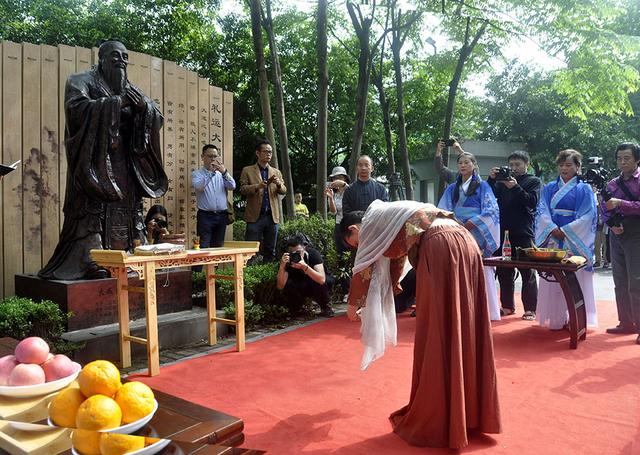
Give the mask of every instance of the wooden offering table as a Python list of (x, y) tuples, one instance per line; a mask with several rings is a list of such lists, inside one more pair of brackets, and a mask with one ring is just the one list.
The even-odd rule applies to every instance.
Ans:
[(577, 271), (586, 266), (586, 264), (580, 265), (569, 263), (547, 262), (517, 259), (505, 260), (501, 257), (493, 257), (483, 259), (484, 266), (526, 269), (532, 269), (537, 270), (541, 278), (551, 282), (557, 282), (561, 287), (565, 300), (569, 316), (570, 349), (577, 349), (578, 340), (586, 340), (586, 312), (582, 290), (575, 274)]
[[(147, 345), (148, 375), (154, 376), (159, 374), (159, 356), (156, 296), (156, 270), (178, 267), (205, 266), (206, 277), (207, 311), (209, 332), (208, 341), (210, 346), (217, 343), (216, 322), (234, 325), (236, 333), (236, 349), (241, 352), (245, 348), (243, 270), (247, 262), (258, 250), (259, 242), (233, 242), (225, 242), (224, 247), (190, 250), (176, 254), (132, 255), (120, 250), (91, 250), (91, 257), (100, 266), (108, 269), (117, 280), (117, 299), (121, 366), (125, 368), (131, 366), (131, 342)], [(235, 285), (235, 320), (216, 317), (215, 292), (215, 279), (233, 280)], [(130, 335), (128, 292), (144, 292), (147, 339)], [(234, 263), (234, 272), (233, 276), (216, 275), (215, 268), (218, 263)], [(128, 285), (128, 269), (135, 271), (144, 282), (144, 287), (132, 287)]]

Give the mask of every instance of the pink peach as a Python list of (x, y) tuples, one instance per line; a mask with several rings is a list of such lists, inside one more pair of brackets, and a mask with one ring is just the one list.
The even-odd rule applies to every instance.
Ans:
[(4, 386), (8, 384), (9, 377), (13, 369), (19, 364), (14, 355), (8, 355), (0, 358), (0, 386)]
[(45, 382), (45, 374), (43, 370), (39, 365), (22, 363), (16, 366), (12, 371), (9, 377), (8, 385), (15, 386), (20, 386), (41, 384)]
[(49, 353), (49, 346), (42, 338), (36, 337), (31, 337), (23, 339), (16, 347), (15, 352), (16, 359), (21, 363), (36, 364), (41, 364), (47, 360)]
[(60, 354), (54, 356), (49, 360), (42, 364), (46, 379), (46, 382), (49, 382), (70, 376), (75, 370), (76, 366), (67, 356)]

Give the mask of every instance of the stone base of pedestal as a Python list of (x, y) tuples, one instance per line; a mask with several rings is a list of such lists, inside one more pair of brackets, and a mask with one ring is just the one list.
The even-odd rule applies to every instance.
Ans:
[[(74, 313), (68, 324), (68, 332), (108, 324), (117, 323), (116, 280), (112, 278), (97, 280), (79, 280), (73, 281), (51, 280), (44, 280), (34, 275), (15, 275), (15, 288), (17, 296), (30, 298), (37, 301), (44, 300), (50, 300), (58, 304), (63, 311)], [(158, 315), (190, 310), (192, 306), (192, 273), (188, 270), (158, 272), (156, 276), (157, 288), (157, 309)], [(130, 292), (129, 297), (130, 319), (134, 320), (145, 317), (144, 298), (143, 294)], [(145, 284), (137, 278), (129, 278), (129, 286), (141, 287)]]

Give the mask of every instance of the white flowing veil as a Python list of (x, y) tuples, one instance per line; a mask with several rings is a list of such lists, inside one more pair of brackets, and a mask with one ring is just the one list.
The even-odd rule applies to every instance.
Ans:
[(353, 272), (357, 273), (372, 265), (372, 274), (365, 307), (361, 310), (361, 341), (364, 346), (361, 369), (365, 370), (369, 364), (383, 355), (387, 344), (397, 345), (397, 333), (395, 309), (390, 272), (390, 260), (383, 255), (403, 227), (406, 221), (418, 210), (429, 206), (426, 204), (414, 201), (384, 202), (376, 199), (369, 207), (363, 217)]

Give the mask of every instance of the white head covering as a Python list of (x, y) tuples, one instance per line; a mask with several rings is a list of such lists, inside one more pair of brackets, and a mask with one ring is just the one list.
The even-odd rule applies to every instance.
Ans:
[(368, 208), (363, 218), (359, 236), (359, 243), (353, 272), (357, 273), (372, 264), (372, 275), (367, 296), (366, 306), (361, 310), (361, 341), (364, 346), (363, 356), (361, 362), (361, 369), (365, 370), (369, 364), (384, 354), (386, 344), (397, 345), (397, 331), (394, 299), (389, 267), (390, 261), (384, 254), (409, 218), (419, 209), (426, 208), (428, 204), (412, 201), (384, 202), (376, 199)]

